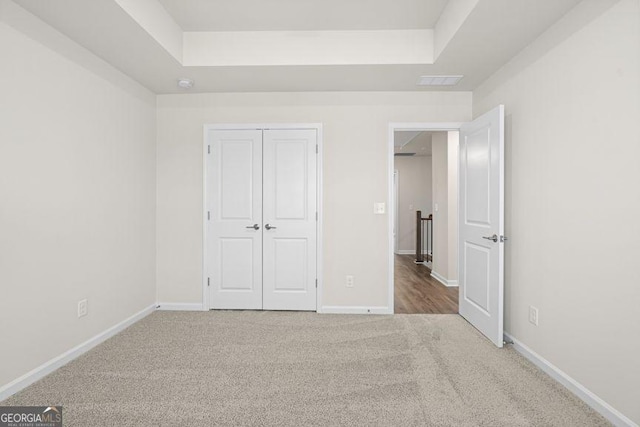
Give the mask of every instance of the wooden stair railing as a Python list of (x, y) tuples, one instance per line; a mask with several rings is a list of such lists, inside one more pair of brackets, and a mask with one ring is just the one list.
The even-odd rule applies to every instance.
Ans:
[[(422, 217), (422, 211), (418, 210), (416, 213), (416, 263), (422, 263), (425, 261), (424, 246), (424, 241), (426, 240), (427, 251), (426, 258), (427, 261), (433, 261), (433, 215), (431, 214), (427, 217)], [(426, 230), (426, 238), (423, 238), (425, 230)]]

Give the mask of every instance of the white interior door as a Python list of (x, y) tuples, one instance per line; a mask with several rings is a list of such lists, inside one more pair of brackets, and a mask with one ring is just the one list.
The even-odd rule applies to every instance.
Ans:
[(504, 106), (499, 106), (473, 121), (462, 126), (460, 130), (459, 235), (459, 313), (497, 346), (502, 348), (503, 342), (504, 232)]
[(267, 310), (316, 310), (316, 231), (317, 227), (316, 172), (317, 163), (316, 149), (317, 139), (316, 130), (264, 130), (263, 193), (263, 308)]
[(207, 209), (209, 214), (207, 243), (210, 309), (262, 309), (262, 130), (210, 130), (209, 135), (209, 153), (207, 157)]

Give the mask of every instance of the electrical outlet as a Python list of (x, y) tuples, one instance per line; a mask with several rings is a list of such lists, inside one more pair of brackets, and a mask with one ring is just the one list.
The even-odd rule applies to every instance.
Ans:
[(347, 275), (346, 278), (346, 284), (345, 282), (346, 287), (352, 288), (354, 285), (354, 276), (350, 275)]
[(529, 322), (536, 326), (538, 326), (539, 313), (537, 308), (533, 306), (529, 306)]
[(84, 300), (79, 301), (77, 307), (78, 313), (78, 317), (82, 317), (87, 315), (88, 311), (87, 299), (82, 299)]

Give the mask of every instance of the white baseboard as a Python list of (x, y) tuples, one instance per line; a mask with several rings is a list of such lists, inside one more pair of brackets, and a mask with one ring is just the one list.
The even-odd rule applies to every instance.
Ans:
[(458, 285), (458, 281), (456, 280), (449, 280), (435, 271), (433, 270), (432, 269), (431, 276), (432, 277), (444, 285), (448, 287), (457, 287)]
[[(417, 252), (414, 250), (397, 250), (396, 249), (395, 254), (400, 255), (413, 255)], [(426, 255), (430, 254), (427, 250), (423, 251), (423, 254)]]
[(157, 304), (157, 310), (166, 311), (204, 311), (202, 304), (196, 303), (161, 303), (161, 302)]
[(640, 427), (636, 423), (621, 413), (567, 374), (539, 355), (524, 344), (507, 333), (503, 333), (506, 341), (513, 341), (513, 348), (543, 371), (565, 387), (592, 408), (598, 412), (616, 426), (623, 427)]
[(325, 314), (393, 314), (393, 310), (391, 310), (387, 307), (375, 306), (370, 307), (362, 306), (324, 306), (317, 312)]
[(155, 310), (156, 304), (148, 307), (86, 341), (58, 356), (48, 361), (4, 386), (0, 388), (0, 401), (4, 400), (9, 397), (44, 377), (100, 344), (151, 313)]

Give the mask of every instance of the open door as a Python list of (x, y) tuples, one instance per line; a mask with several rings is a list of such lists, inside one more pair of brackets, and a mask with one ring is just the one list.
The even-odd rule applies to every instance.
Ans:
[(504, 106), (501, 105), (472, 121), (463, 125), (460, 130), (459, 219), (459, 313), (498, 347), (503, 347), (504, 244)]

